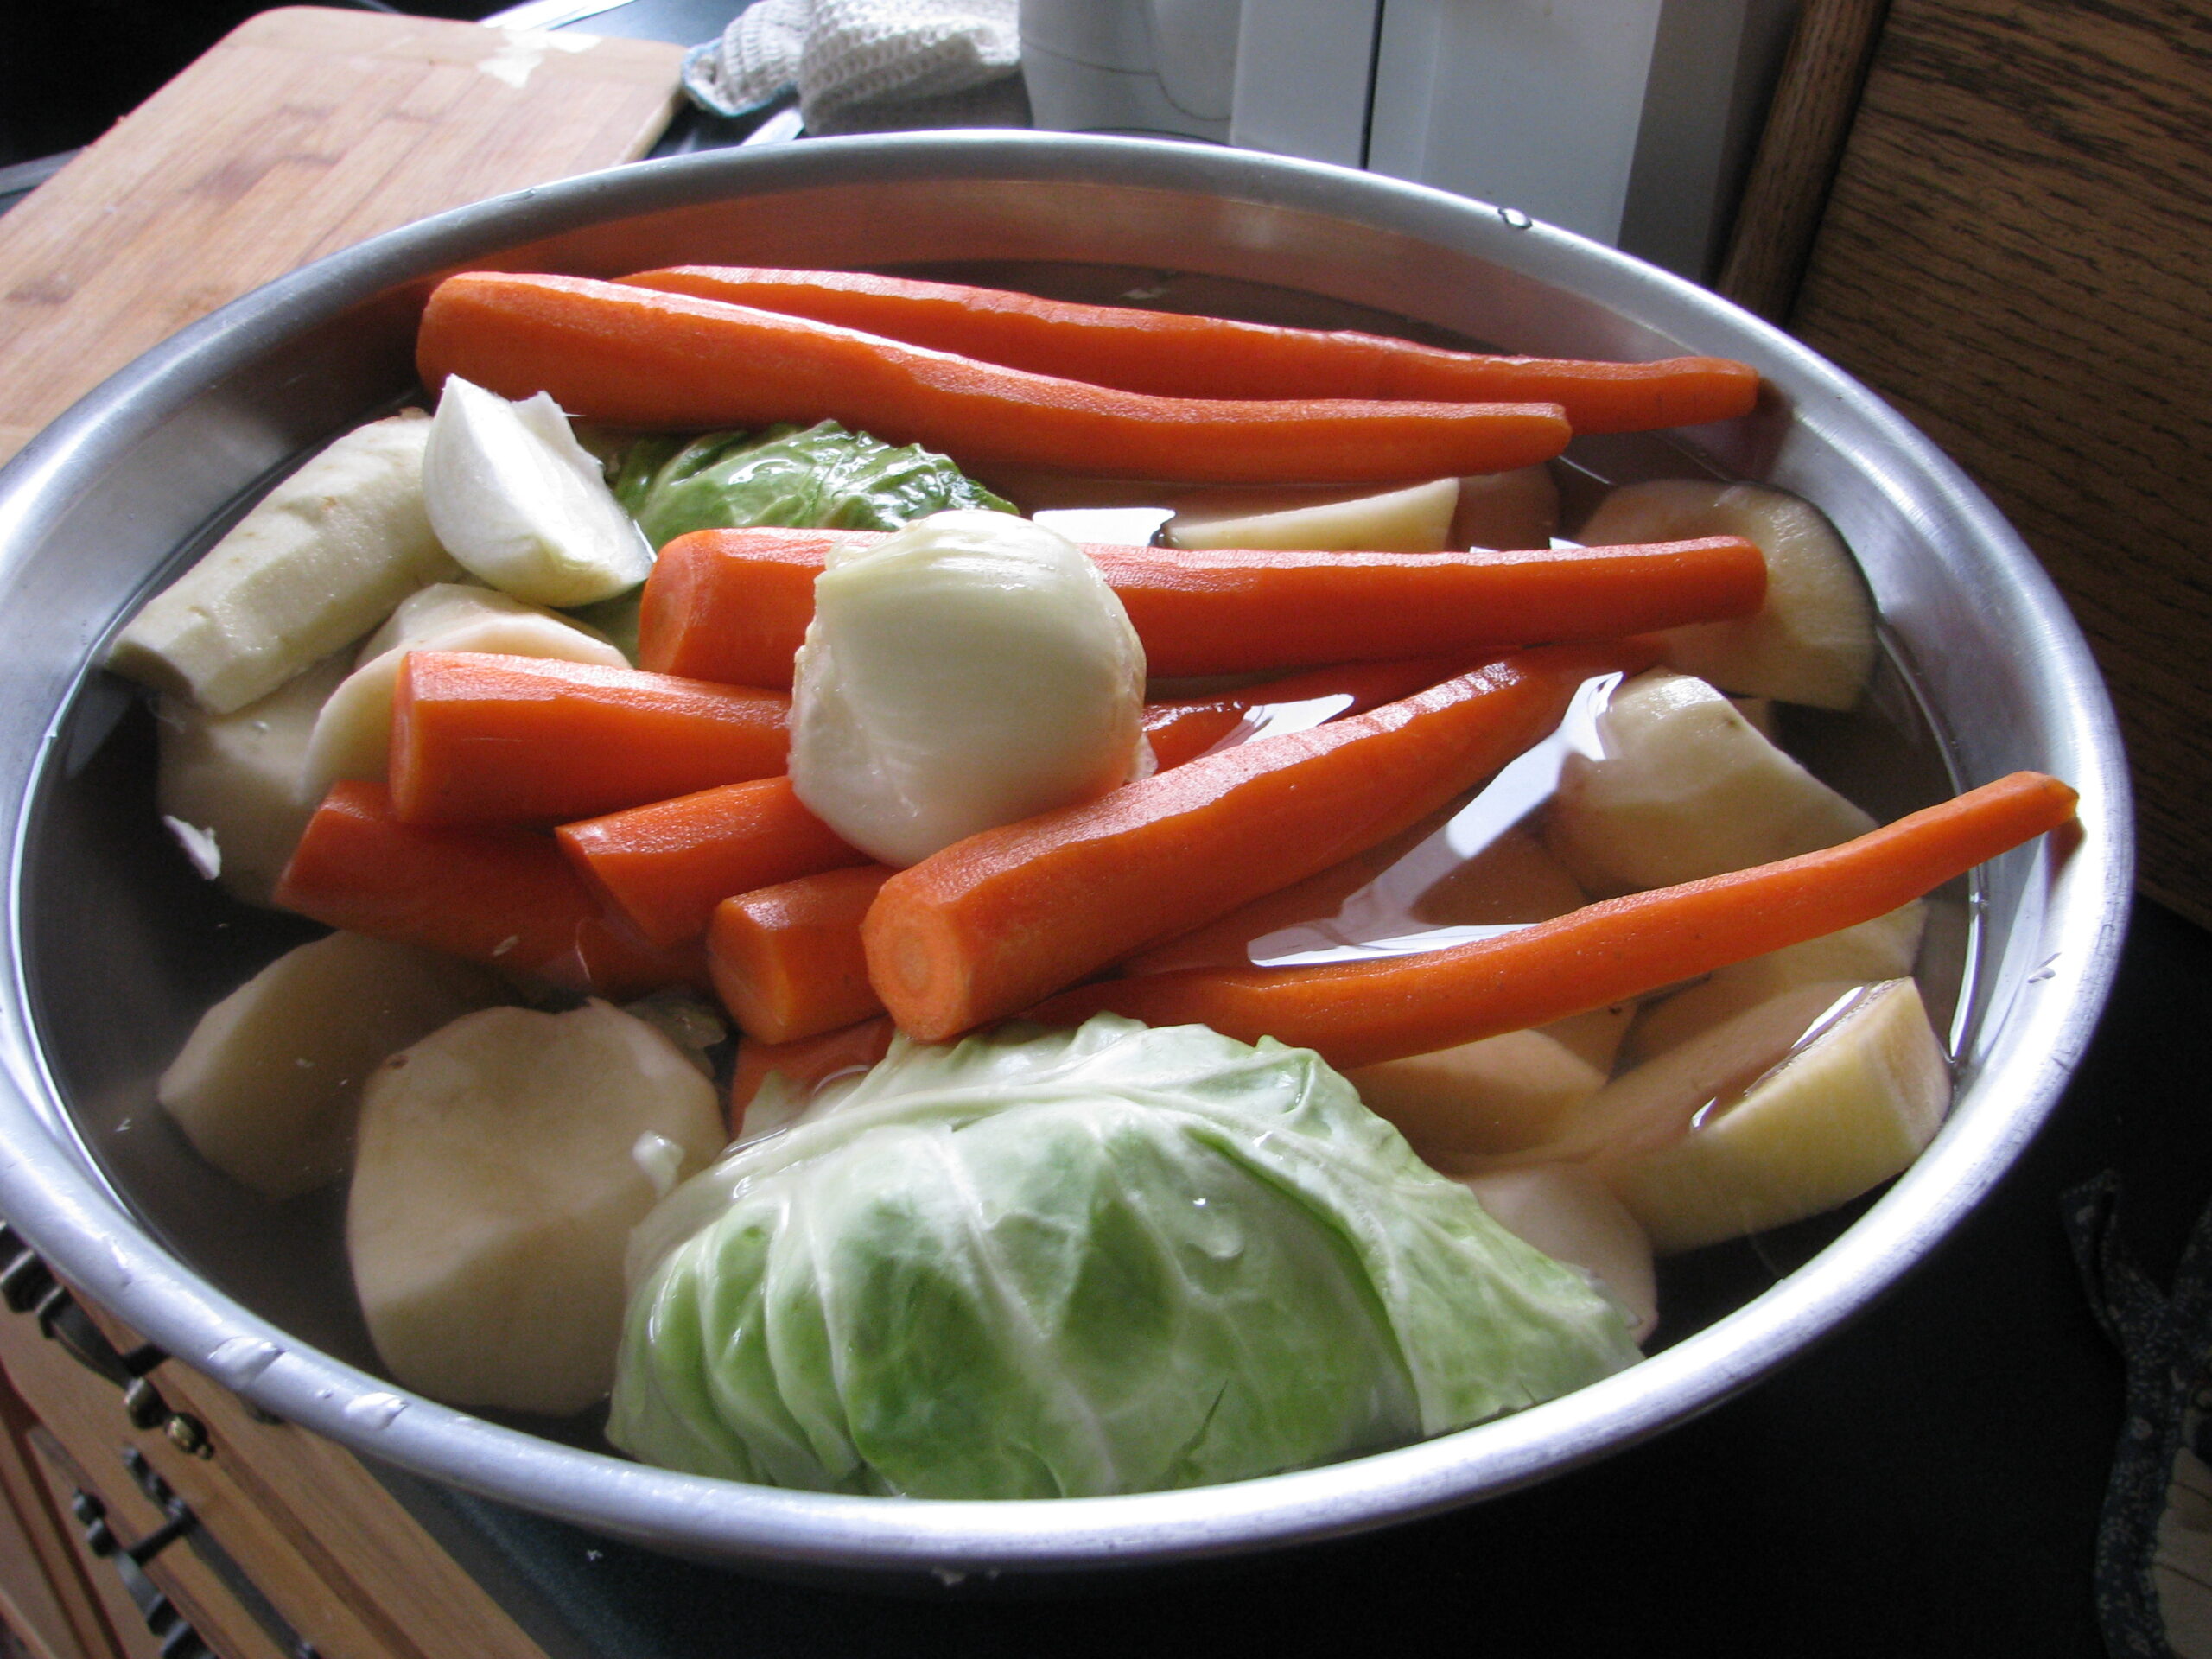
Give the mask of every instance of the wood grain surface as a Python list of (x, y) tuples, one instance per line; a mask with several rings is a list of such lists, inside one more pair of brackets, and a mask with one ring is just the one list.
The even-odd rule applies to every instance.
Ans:
[(666, 124), (676, 94), (682, 48), (666, 43), (546, 34), (369, 12), (296, 7), (260, 14), (241, 25), (0, 220), (0, 461), (100, 380), (174, 332), (238, 296), (315, 258), (433, 213), (643, 156)]
[(2202, 925), (2212, 927), (2212, 579), (2206, 571), (2212, 544), (2212, 322), (2204, 290), (2212, 232), (2212, 10), (2199, 0), (1894, 0), (1789, 326), (1803, 339), (1884, 392), (1983, 484), (2056, 579), (2092, 642), (2117, 702), (2138, 784), (2143, 890)]
[(1759, 140), (1715, 288), (1726, 296), (1770, 321), (1785, 317), (1800, 280), (1835, 170), (1853, 121), (1866, 73), (1890, 0), (1805, 0)]

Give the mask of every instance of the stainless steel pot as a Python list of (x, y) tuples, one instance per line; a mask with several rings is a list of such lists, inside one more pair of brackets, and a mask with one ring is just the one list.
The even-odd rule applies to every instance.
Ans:
[[(1785, 336), (1692, 286), (1517, 214), (1374, 176), (1212, 148), (989, 132), (853, 139), (681, 157), (527, 190), (379, 238), (257, 291), (181, 334), (88, 397), (0, 474), (0, 785), (22, 804), (5, 825), (10, 953), (0, 1015), (0, 1210), (67, 1275), (162, 1347), (283, 1416), (435, 1479), (690, 1555), (811, 1571), (1071, 1570), (1221, 1554), (1367, 1529), (1507, 1491), (1628, 1446), (1745, 1388), (1878, 1295), (1928, 1251), (2000, 1177), (2048, 1111), (2086, 1043), (2113, 971), (2132, 878), (2125, 765), (2108, 705), (2080, 636), (2030, 555), (1974, 486), (1882, 401)], [(230, 908), (191, 879), (153, 821), (146, 723), (130, 692), (87, 666), (108, 631), (275, 469), (410, 387), (412, 318), (437, 275), (471, 265), (605, 274), (682, 261), (853, 267), (1069, 260), (1224, 280), (1260, 308), (1342, 317), (1363, 307), (1529, 353), (1634, 358), (1693, 351), (1751, 359), (1772, 387), (1759, 414), (1728, 426), (1587, 449), (1602, 471), (1711, 470), (1770, 480), (1821, 504), (1858, 552), (1882, 607), (1897, 707), (1924, 706), (1939, 787), (2036, 766), (2081, 788), (2081, 830), (2007, 855), (1974, 878), (1972, 948), (1956, 951), (1958, 1107), (1935, 1145), (1878, 1203), (1761, 1294), (1624, 1374), (1520, 1415), (1389, 1453), (1264, 1480), (1154, 1496), (1001, 1504), (861, 1499), (758, 1489), (662, 1472), (405, 1395), (378, 1378), (337, 1270), (328, 1198), (257, 1209), (191, 1158), (151, 1103), (152, 1082), (205, 1004), (302, 931)]]

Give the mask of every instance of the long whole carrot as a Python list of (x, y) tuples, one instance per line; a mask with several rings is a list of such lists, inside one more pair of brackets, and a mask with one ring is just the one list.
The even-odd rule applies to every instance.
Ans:
[(741, 1031), (769, 1044), (783, 1044), (840, 1028), (884, 1011), (869, 982), (861, 936), (862, 920), (891, 870), (874, 864), (832, 870), (726, 899), (715, 910), (707, 934), (708, 963), (717, 993)]
[(424, 946), (466, 958), (534, 975), (574, 989), (624, 1001), (671, 984), (705, 984), (704, 962), (697, 951), (655, 951), (607, 920), (593, 894), (545, 836), (524, 830), (429, 829), (404, 823), (393, 814), (385, 789), (370, 781), (347, 780), (334, 785), (313, 817), (277, 887), (277, 904), (332, 926)]
[[(1206, 675), (1509, 651), (1541, 643), (1594, 641), (1756, 612), (1765, 595), (1765, 561), (1754, 543), (1733, 537), (1637, 546), (1424, 554), (1178, 550), (1088, 544), (1084, 548), (1121, 600), (1156, 675)], [(640, 661), (658, 671), (749, 685), (786, 685), (813, 607), (812, 584), (832, 537), (879, 534), (753, 529), (695, 531), (664, 548), (643, 593), (639, 632)]]
[(1159, 771), (1169, 770), (1224, 742), (1252, 741), (1284, 731), (1304, 728), (1406, 697), (1453, 676), (1469, 665), (1462, 657), (1343, 664), (1263, 682), (1209, 697), (1157, 702), (1146, 705), (1142, 724)]
[(595, 664), (478, 652), (413, 652), (404, 659), (393, 701), (390, 783), (395, 810), (407, 823), (439, 825), (552, 825), (785, 771), (789, 747), (789, 696), (782, 692)]
[(724, 785), (562, 826), (554, 833), (571, 863), (649, 943), (668, 948), (703, 935), (715, 906), (727, 898), (825, 870), (868, 862), (867, 856), (843, 841), (798, 799), (786, 775)]
[(1019, 1009), (1151, 942), (1198, 925), (1256, 896), (1300, 880), (1394, 834), (1503, 766), (1554, 728), (1586, 677), (1649, 662), (1635, 645), (1548, 648), (1510, 657), (1375, 711), (1214, 753), (1080, 804), (977, 834), (901, 872), (885, 884), (862, 928), (871, 979), (887, 1009), (908, 1034), (935, 1041)]
[(1166, 397), (1263, 399), (1316, 397), (1558, 403), (1579, 434), (1639, 430), (1737, 417), (1754, 406), (1760, 381), (1746, 363), (1703, 356), (1626, 363), (1478, 354), (1361, 333), (1295, 328), (1136, 308), (1052, 300), (998, 289), (855, 272), (689, 266), (646, 271), (621, 279), (624, 283), (781, 312), (1042, 374)]
[(1984, 861), (2070, 820), (2077, 796), (2068, 785), (2038, 772), (2018, 772), (1829, 849), (1770, 864), (1591, 905), (1554, 920), (1426, 955), (1291, 969), (1195, 969), (1087, 985), (1039, 1003), (1026, 1016), (1049, 1024), (1071, 1024), (1108, 1010), (1156, 1025), (1200, 1023), (1248, 1042), (1264, 1035), (1317, 1052), (1342, 1069), (1440, 1050), (1599, 1007), (1883, 915)]
[(1555, 404), (1164, 398), (1008, 368), (787, 315), (573, 276), (471, 271), (447, 279), (430, 295), (417, 340), (423, 382), (435, 390), (454, 373), (512, 398), (547, 391), (571, 415), (623, 426), (689, 429), (833, 418), (893, 444), (922, 443), (964, 461), (1162, 480), (1247, 482), (1386, 480), (1503, 470), (1543, 461), (1560, 452), (1572, 431)]

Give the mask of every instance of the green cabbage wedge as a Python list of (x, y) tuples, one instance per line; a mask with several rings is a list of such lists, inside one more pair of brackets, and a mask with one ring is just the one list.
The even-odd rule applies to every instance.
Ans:
[(656, 550), (683, 534), (702, 529), (767, 526), (890, 531), (949, 509), (1014, 510), (1011, 505), (965, 476), (948, 458), (916, 446), (893, 447), (826, 420), (805, 429), (787, 423), (757, 432), (726, 431), (690, 437), (653, 435), (638, 438), (622, 455), (613, 487)]
[(1476, 1423), (1600, 1379), (1637, 1358), (1623, 1310), (1582, 1274), (1526, 1246), (1494, 1222), (1465, 1188), (1433, 1173), (1313, 1053), (1265, 1040), (1254, 1048), (1197, 1026), (1160, 1029), (1103, 1014), (1072, 1033), (1014, 1025), (948, 1047), (899, 1041), (872, 1072), (825, 1090), (782, 1130), (742, 1143), (666, 1198), (632, 1236), (632, 1285), (608, 1432), (631, 1454), (671, 1468), (794, 1488), (944, 1498), (1028, 1498), (1144, 1491), (1234, 1480), (1337, 1459)]

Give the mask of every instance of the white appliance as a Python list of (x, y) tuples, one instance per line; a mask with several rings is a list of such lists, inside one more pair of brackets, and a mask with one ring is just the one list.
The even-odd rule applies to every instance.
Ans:
[(1799, 0), (1020, 0), (1023, 68), (1036, 125), (1057, 130), (1138, 132), (1193, 137), (1363, 168), (1514, 207), (1700, 279), (1713, 271), (1799, 10)]

